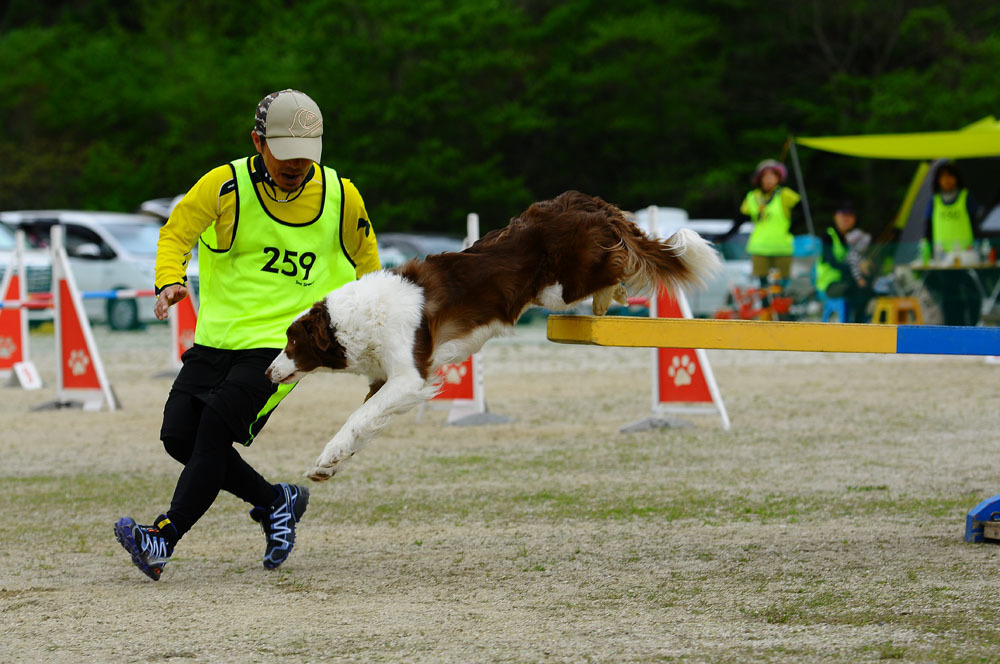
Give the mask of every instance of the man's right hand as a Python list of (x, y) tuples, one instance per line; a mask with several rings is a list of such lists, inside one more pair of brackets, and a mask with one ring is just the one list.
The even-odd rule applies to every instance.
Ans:
[(169, 307), (173, 305), (187, 297), (188, 291), (185, 286), (178, 284), (173, 284), (164, 288), (160, 293), (154, 305), (154, 314), (158, 320), (167, 320)]

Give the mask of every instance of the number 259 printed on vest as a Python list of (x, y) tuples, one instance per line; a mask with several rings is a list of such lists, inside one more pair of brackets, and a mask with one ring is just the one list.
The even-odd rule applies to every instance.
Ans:
[(299, 252), (287, 249), (283, 250), (277, 247), (267, 246), (262, 249), (268, 258), (261, 271), (283, 275), (294, 278), (297, 285), (308, 286), (312, 284), (310, 280), (310, 273), (316, 262), (316, 254), (310, 251)]

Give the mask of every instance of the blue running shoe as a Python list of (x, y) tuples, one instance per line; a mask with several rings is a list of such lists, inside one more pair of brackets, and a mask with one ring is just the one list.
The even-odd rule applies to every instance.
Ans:
[(147, 526), (137, 524), (131, 517), (123, 517), (114, 526), (115, 536), (124, 549), (131, 555), (133, 564), (153, 580), (159, 580), (162, 571), (171, 556), (177, 540), (177, 529), (165, 515), (161, 515), (155, 520), (155, 525)]
[(274, 485), (280, 495), (267, 507), (253, 507), (250, 511), (251, 518), (260, 524), (266, 538), (266, 548), (263, 564), (265, 568), (274, 569), (281, 565), (288, 557), (294, 545), (296, 524), (305, 512), (309, 499), (309, 490), (302, 486), (281, 483)]

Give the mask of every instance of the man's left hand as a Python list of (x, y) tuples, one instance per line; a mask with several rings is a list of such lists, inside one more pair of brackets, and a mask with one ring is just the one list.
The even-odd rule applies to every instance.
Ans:
[(154, 305), (154, 314), (158, 320), (167, 320), (169, 307), (173, 305), (187, 297), (188, 291), (185, 286), (178, 284), (173, 284), (164, 288), (160, 293)]

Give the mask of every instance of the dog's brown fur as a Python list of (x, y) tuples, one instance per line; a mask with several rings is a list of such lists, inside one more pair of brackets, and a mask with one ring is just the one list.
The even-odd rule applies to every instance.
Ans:
[(492, 231), (461, 253), (444, 253), (410, 261), (397, 269), (401, 275), (419, 285), (425, 292), (425, 325), (418, 331), (416, 357), (422, 374), (426, 377), (433, 349), (474, 329), (497, 321), (512, 326), (530, 304), (543, 304), (536, 299), (544, 288), (561, 283), (564, 302), (572, 303), (619, 284), (647, 291), (662, 280), (672, 289), (700, 278), (666, 241), (649, 238), (615, 206), (597, 197), (569, 190), (552, 200), (535, 203), (505, 228)]

